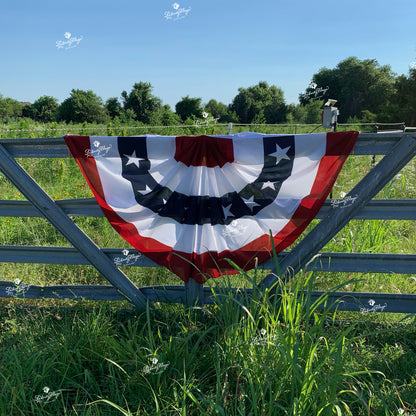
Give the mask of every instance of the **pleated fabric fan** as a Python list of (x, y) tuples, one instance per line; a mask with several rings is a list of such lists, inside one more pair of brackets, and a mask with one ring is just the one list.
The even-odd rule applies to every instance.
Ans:
[(245, 270), (253, 269), (256, 257), (259, 264), (269, 259), (272, 254), (271, 234), (277, 251), (281, 251), (295, 241), (318, 212), (328, 195), (358, 136), (358, 131), (286, 135), (268, 135), (250, 132), (224, 136), (157, 136), (111, 137), (66, 135), (65, 140), (84, 175), (106, 217), (117, 232), (135, 248), (160, 265), (167, 267), (186, 282), (191, 278), (202, 284), (208, 278), (235, 272), (226, 259), (230, 259)]

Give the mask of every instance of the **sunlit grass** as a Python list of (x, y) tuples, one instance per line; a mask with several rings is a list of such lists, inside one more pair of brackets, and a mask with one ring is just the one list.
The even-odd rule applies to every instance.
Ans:
[(1, 309), (0, 360), (2, 387), (0, 394), (0, 414), (73, 415), (271, 415), (396, 415), (399, 408), (413, 411), (416, 398), (414, 386), (415, 368), (414, 340), (416, 335), (414, 322), (393, 326), (370, 323), (340, 323), (336, 312), (318, 311), (317, 306), (327, 303), (327, 293), (314, 303), (310, 297), (314, 274), (299, 275), (293, 292), (279, 282), (278, 295), (272, 298), (261, 292), (244, 306), (235, 296), (222, 295), (219, 304), (198, 309), (186, 309), (181, 305), (162, 305), (141, 314), (113, 309), (108, 304), (92, 309), (81, 307), (68, 309), (56, 308), (24, 309), (16, 305)]

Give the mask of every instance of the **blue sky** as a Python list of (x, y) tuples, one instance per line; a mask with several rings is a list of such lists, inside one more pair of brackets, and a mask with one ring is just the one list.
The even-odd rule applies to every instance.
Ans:
[[(282, 88), (287, 103), (297, 103), (298, 95), (308, 86), (314, 73), (323, 67), (333, 68), (342, 60), (350, 56), (375, 59), (382, 65), (389, 64), (396, 74), (407, 74), (411, 64), (416, 62), (416, 0), (340, 0), (336, 1), (286, 0), (260, 0), (256, 1), (236, 0), (136, 0), (77, 0), (65, 1), (25, 0), (3, 1), (0, 5), (0, 94), (22, 101), (34, 101), (42, 95), (52, 95), (61, 102), (69, 96), (72, 88), (92, 90), (105, 100), (111, 97), (119, 97), (123, 90), (129, 91), (135, 82), (143, 81), (152, 83), (154, 94), (172, 107), (185, 96), (200, 97), (204, 103), (213, 98), (228, 105), (237, 93), (239, 87), (248, 87), (262, 81)], [(56, 41), (67, 41), (66, 32), (74, 38), (81, 39), (75, 47), (69, 49), (56, 47)], [(174, 12), (183, 9), (190, 11), (181, 14), (181, 19), (165, 19), (165, 12)]]

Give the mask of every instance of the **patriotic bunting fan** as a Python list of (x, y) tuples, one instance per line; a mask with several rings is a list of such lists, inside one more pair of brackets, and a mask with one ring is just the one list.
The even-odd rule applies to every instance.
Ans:
[(226, 259), (230, 259), (246, 271), (254, 266), (256, 257), (259, 264), (269, 259), (272, 253), (270, 231), (277, 251), (282, 251), (296, 239), (316, 215), (329, 193), (358, 136), (358, 131), (284, 135), (267, 135), (255, 133), (244, 133), (227, 136), (184, 136), (180, 137), (158, 136), (114, 137), (88, 136), (65, 136), (66, 143), (81, 169), (107, 219), (122, 237), (138, 250), (157, 263), (168, 268), (186, 282), (190, 277), (202, 284), (207, 278), (235, 272)]

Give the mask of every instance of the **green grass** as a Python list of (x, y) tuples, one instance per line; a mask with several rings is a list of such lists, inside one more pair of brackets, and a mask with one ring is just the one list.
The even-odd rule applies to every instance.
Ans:
[[(181, 305), (156, 304), (153, 310), (141, 315), (120, 308), (130, 308), (127, 302), (97, 302), (77, 300), (56, 300), (0, 299), (0, 415), (318, 415), (398, 415), (400, 409), (409, 416), (416, 413), (416, 322), (412, 316), (404, 320), (402, 315), (317, 311), (307, 295), (310, 290), (337, 290), (400, 293), (416, 293), (416, 276), (391, 274), (316, 273), (300, 275), (279, 289), (282, 295), (270, 301), (261, 294), (244, 308), (235, 297), (221, 296), (219, 306), (207, 306), (200, 310), (187, 310)], [(413, 221), (353, 220), (322, 250), (329, 251), (396, 253), (414, 253), (416, 249), (416, 225)], [(92, 196), (73, 159), (18, 159), (21, 164), (53, 199), (85, 198)], [(13, 281), (17, 278), (28, 284), (44, 285), (65, 284), (108, 284), (93, 267), (0, 263), (1, 280)], [(69, 246), (68, 242), (42, 218), (0, 218), (0, 244)], [(74, 134), (143, 134), (142, 126), (101, 126), (31, 125), (9, 125), (7, 133), (0, 125), (0, 137), (56, 137), (69, 127)], [(75, 222), (101, 247), (128, 247), (104, 218), (74, 218)], [(373, 165), (371, 156), (349, 157), (333, 191), (334, 199), (348, 192)], [(412, 161), (377, 197), (382, 198), (416, 198), (416, 164)], [(180, 284), (179, 278), (162, 268), (130, 268), (122, 268), (137, 285)], [(253, 287), (253, 279), (260, 281), (267, 271), (257, 271), (211, 281), (213, 285)], [(210, 128), (166, 128), (149, 132), (156, 134), (227, 134), (225, 126), (215, 131)], [(1, 199), (23, 199), (22, 195), (0, 174)], [(295, 127), (269, 127), (263, 131), (269, 133), (294, 133)], [(298, 126), (296, 132), (310, 132), (312, 128)], [(247, 126), (235, 126), (233, 132), (248, 130)], [(304, 291), (305, 295), (293, 296)]]
[(413, 320), (393, 326), (368, 322), (338, 323), (337, 313), (319, 312), (316, 307), (327, 302), (326, 295), (313, 305), (309, 296), (315, 275), (307, 274), (296, 280), (297, 297), (283, 285), (279, 286), (280, 295), (270, 299), (261, 293), (245, 308), (236, 297), (222, 296), (219, 305), (187, 310), (182, 306), (156, 306), (154, 310), (142, 314), (114, 309), (107, 305), (92, 309), (83, 307), (67, 309), (51, 308), (27, 309), (14, 305), (1, 309), (0, 356), (0, 414), (9, 415), (303, 415), (398, 415), (398, 409), (413, 410), (416, 398), (415, 388), (416, 358), (415, 352), (416, 326)]

